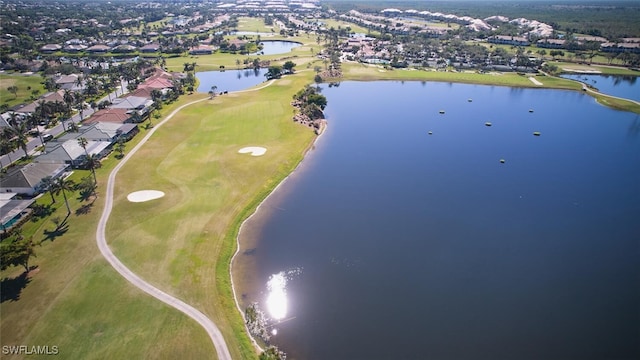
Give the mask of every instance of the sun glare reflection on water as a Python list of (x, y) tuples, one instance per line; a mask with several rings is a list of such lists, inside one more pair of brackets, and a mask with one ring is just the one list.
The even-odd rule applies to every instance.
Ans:
[(288, 303), (286, 292), (286, 287), (287, 281), (284, 271), (271, 276), (267, 284), (268, 295), (266, 302), (269, 315), (275, 320), (280, 320), (284, 319), (287, 313)]

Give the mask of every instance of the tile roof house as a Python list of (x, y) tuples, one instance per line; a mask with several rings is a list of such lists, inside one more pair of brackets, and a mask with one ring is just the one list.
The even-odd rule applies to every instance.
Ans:
[(91, 117), (84, 121), (84, 124), (91, 124), (99, 122), (104, 122), (117, 123), (121, 124), (126, 122), (130, 120), (131, 116), (127, 109), (110, 108), (106, 108), (98, 111), (94, 113)]

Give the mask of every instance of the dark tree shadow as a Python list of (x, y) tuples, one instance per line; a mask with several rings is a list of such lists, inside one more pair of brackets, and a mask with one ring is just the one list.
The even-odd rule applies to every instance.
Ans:
[(64, 217), (66, 218), (59, 224), (57, 226), (54, 230), (44, 230), (44, 233), (45, 237), (41, 242), (48, 240), (52, 241), (53, 242), (56, 238), (61, 236), (65, 234), (68, 230), (69, 226), (67, 222), (68, 217)]
[(86, 204), (83, 205), (75, 211), (75, 214), (76, 216), (83, 215), (87, 214), (91, 212), (93, 206), (93, 202)]
[(253, 248), (249, 249), (245, 249), (247, 250), (243, 251), (243, 255), (245, 255), (249, 256), (256, 255), (254, 254), (258, 251), (257, 250), (256, 248)]
[(22, 274), (14, 278), (3, 278), (0, 283), (0, 296), (1, 302), (10, 301), (18, 301), (20, 297), (22, 291), (27, 285), (31, 280), (28, 276), (27, 272), (23, 272)]

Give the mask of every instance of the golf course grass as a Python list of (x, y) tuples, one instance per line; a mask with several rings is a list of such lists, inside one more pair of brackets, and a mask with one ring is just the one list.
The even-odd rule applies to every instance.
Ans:
[[(41, 76), (33, 76), (17, 73), (11, 73), (9, 74), (0, 74), (0, 98), (3, 104), (5, 104), (10, 107), (23, 103), (29, 102), (32, 95), (32, 91), (39, 90), (38, 96), (44, 95), (47, 91), (41, 83), (43, 79)], [(18, 88), (15, 95), (7, 89), (12, 86), (16, 86)]]

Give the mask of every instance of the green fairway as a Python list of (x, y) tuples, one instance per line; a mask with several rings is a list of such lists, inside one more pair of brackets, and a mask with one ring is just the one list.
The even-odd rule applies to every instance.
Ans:
[(318, 20), (325, 24), (326, 29), (335, 28), (333, 29), (347, 28), (347, 27), (351, 28), (351, 31), (355, 33), (379, 35), (379, 31), (371, 31), (368, 29), (356, 24), (340, 20), (330, 19), (320, 19)]
[(238, 23), (237, 30), (239, 31), (256, 32), (271, 33), (273, 29), (277, 33), (280, 31), (274, 25), (265, 25), (263, 18), (247, 17), (238, 17)]
[(286, 37), (279, 36), (269, 37), (268, 40), (283, 40), (297, 42), (303, 44), (287, 53), (270, 55), (248, 55), (217, 52), (211, 55), (203, 55), (184, 57), (175, 57), (166, 59), (166, 67), (168, 71), (183, 71), (185, 63), (191, 63), (195, 62), (197, 64), (196, 71), (211, 71), (220, 70), (222, 65), (226, 69), (236, 69), (245, 67), (244, 60), (248, 59), (251, 63), (254, 59), (267, 60), (281, 64), (288, 60), (292, 61), (298, 65), (301, 70), (300, 66), (314, 60), (313, 55), (321, 49), (321, 45), (317, 44), (315, 37), (304, 35), (294, 37)]
[[(264, 195), (293, 169), (301, 159), (304, 151), (314, 136), (310, 130), (292, 122), (293, 109), (289, 103), (292, 95), (310, 80), (311, 72), (285, 78), (260, 91), (225, 95), (186, 108), (162, 128), (120, 172), (117, 180), (115, 205), (107, 230), (107, 236), (116, 255), (135, 272), (156, 286), (183, 299), (211, 317), (222, 330), (234, 358), (249, 358), (254, 352), (232, 298), (228, 270), (230, 256), (235, 248), (235, 236), (228, 231), (234, 229), (249, 205), (255, 206), (254, 199)], [(131, 203), (126, 200), (127, 193), (143, 189), (161, 190), (167, 194), (164, 198), (146, 203)], [(268, 151), (262, 158), (238, 154), (240, 148), (253, 145), (266, 147)]]
[[(40, 75), (28, 75), (16, 73), (14, 74), (0, 74), (0, 104), (5, 104), (10, 107), (23, 103), (31, 102), (30, 98), (32, 95), (32, 91), (37, 90), (39, 91), (39, 96), (47, 92), (41, 83), (43, 79)], [(18, 90), (16, 94), (9, 92), (7, 88), (12, 86), (17, 86)]]

